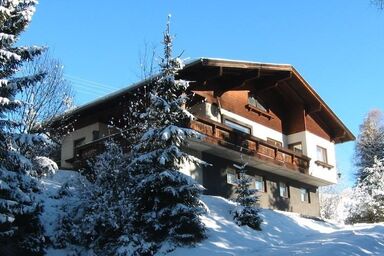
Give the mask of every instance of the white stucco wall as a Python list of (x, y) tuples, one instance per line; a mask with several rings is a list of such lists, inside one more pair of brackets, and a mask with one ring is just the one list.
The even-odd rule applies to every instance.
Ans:
[(64, 168), (72, 168), (71, 164), (65, 161), (66, 160), (74, 157), (74, 141), (79, 139), (84, 138), (84, 144), (92, 142), (93, 138), (93, 131), (99, 131), (100, 133), (100, 137), (103, 137), (109, 135), (111, 131), (106, 124), (98, 122), (81, 128), (70, 133), (63, 138), (61, 150), (61, 167)]
[[(309, 172), (309, 174), (314, 176), (328, 181), (333, 183), (337, 183), (337, 171), (336, 166), (335, 145), (334, 143), (318, 136), (312, 133), (307, 131), (297, 133), (293, 134), (287, 136), (287, 144), (302, 142), (303, 152), (306, 155), (311, 158)], [(319, 165), (314, 162), (319, 159), (317, 159), (317, 146), (324, 147), (327, 151), (327, 157), (328, 163), (334, 167), (330, 169)]]
[[(185, 174), (190, 176), (200, 184), (203, 185), (203, 172), (202, 167), (198, 165), (191, 162), (184, 162), (181, 167), (181, 172)], [(192, 150), (188, 148), (184, 148), (184, 151), (189, 154), (200, 159), (202, 158), (202, 152), (199, 152), (195, 150)]]
[[(335, 154), (335, 144), (325, 139), (306, 131), (306, 136), (307, 154), (311, 159), (309, 173), (314, 176), (331, 182), (333, 183), (337, 183), (336, 155)], [(319, 159), (317, 159), (317, 146), (324, 147), (327, 151), (327, 159), (329, 164), (333, 166), (331, 169), (318, 165), (314, 162)]]

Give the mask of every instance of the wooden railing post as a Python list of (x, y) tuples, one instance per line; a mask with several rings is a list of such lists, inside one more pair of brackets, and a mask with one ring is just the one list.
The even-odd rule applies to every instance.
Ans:
[[(287, 148), (282, 148), (275, 145), (272, 145), (265, 141), (250, 135), (241, 135), (231, 128), (212, 120), (204, 118), (196, 117), (196, 119), (190, 122), (190, 127), (210, 137), (206, 142), (216, 143), (224, 147), (230, 148), (235, 150), (239, 150), (239, 148), (244, 146), (247, 150), (247, 152), (253, 153), (254, 157), (259, 157), (261, 155), (277, 160), (280, 153), (282, 155), (280, 160), (285, 164), (289, 164), (288, 168), (301, 172), (302, 172), (303, 168), (308, 175), (309, 162), (309, 158), (303, 155), (297, 153)], [(246, 147), (243, 144), (244, 142), (248, 142)], [(286, 158), (290, 157), (290, 159)]]

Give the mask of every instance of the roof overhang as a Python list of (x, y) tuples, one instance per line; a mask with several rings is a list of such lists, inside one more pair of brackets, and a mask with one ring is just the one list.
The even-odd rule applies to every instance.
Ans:
[[(213, 90), (218, 97), (227, 90), (251, 90), (261, 92), (282, 85), (290, 90), (296, 97), (300, 98), (301, 102), (305, 105), (306, 114), (313, 114), (321, 122), (325, 123), (333, 133), (331, 137), (335, 143), (340, 143), (355, 140), (355, 136), (351, 132), (309, 84), (292, 65), (286, 64), (261, 63), (255, 62), (206, 58), (201, 58), (186, 65), (184, 69), (180, 72), (180, 77), (196, 82), (197, 87), (193, 88), (199, 90)], [(259, 85), (255, 88), (255, 81)]]
[[(184, 68), (179, 71), (179, 77), (194, 82), (202, 90), (207, 89), (214, 90), (215, 94), (220, 95), (228, 90), (243, 90), (252, 89), (253, 83), (256, 79), (261, 85), (257, 89), (261, 91), (273, 88), (282, 83), (286, 84), (306, 105), (306, 112), (309, 114), (315, 113), (318, 118), (329, 126), (335, 132), (332, 138), (336, 143), (340, 143), (356, 139), (351, 132), (292, 65), (286, 64), (261, 63), (256, 62), (232, 60), (209, 58), (199, 58), (186, 64)], [(62, 120), (70, 117), (83, 116), (93, 111), (102, 105), (114, 102), (130, 94), (137, 88), (147, 84), (157, 76), (154, 76), (134, 84), (95, 100), (66, 113), (58, 117), (52, 122), (52, 126), (58, 125)], [(207, 81), (209, 81), (209, 86), (206, 86)]]

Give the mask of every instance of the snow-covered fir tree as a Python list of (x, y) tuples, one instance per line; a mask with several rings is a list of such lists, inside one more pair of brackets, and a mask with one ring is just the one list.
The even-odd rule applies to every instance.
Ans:
[(373, 110), (369, 112), (364, 120), (363, 124), (360, 125), (360, 133), (356, 141), (355, 148), (355, 164), (357, 168), (356, 179), (358, 184), (360, 180), (364, 180), (367, 175), (366, 171), (366, 167), (371, 167), (374, 163), (374, 159), (375, 155), (378, 159), (384, 158), (384, 130), (383, 115), (380, 110)]
[(32, 85), (43, 77), (42, 73), (24, 77), (18, 76), (18, 72), (25, 61), (31, 60), (42, 52), (42, 47), (20, 47), (14, 46), (20, 34), (30, 22), (37, 2), (33, 0), (1, 0), (0, 5), (0, 255), (39, 255), (43, 253), (44, 241), (39, 215), (41, 208), (35, 201), (32, 193), (37, 190), (36, 183), (29, 175), (32, 165), (28, 158), (21, 154), (19, 149), (24, 145), (40, 142), (40, 138), (34, 135), (14, 133), (12, 128), (18, 124), (7, 118), (9, 113), (13, 111), (24, 103), (15, 99), (16, 94), (26, 87)]
[(255, 189), (250, 189), (250, 185), (252, 182), (252, 178), (246, 174), (246, 162), (242, 165), (234, 164), (238, 178), (236, 182), (236, 188), (235, 193), (237, 194), (236, 201), (238, 205), (232, 211), (233, 216), (236, 223), (240, 226), (248, 226), (256, 230), (261, 230), (261, 226), (262, 220), (259, 214), (257, 190)]
[[(193, 244), (205, 238), (205, 228), (200, 219), (200, 215), (205, 211), (199, 197), (204, 188), (195, 181), (180, 171), (184, 162), (202, 163), (201, 161), (183, 151), (189, 138), (201, 138), (195, 130), (185, 128), (192, 116), (185, 108), (187, 100), (186, 91), (189, 85), (188, 81), (176, 80), (177, 73), (184, 65), (179, 58), (172, 58), (172, 38), (170, 34), (168, 21), (167, 29), (164, 35), (164, 56), (160, 65), (160, 74), (149, 88), (149, 102), (145, 112), (140, 115), (148, 124), (149, 129), (145, 132), (133, 149), (133, 158), (131, 165), (136, 185), (133, 190), (132, 205), (132, 224), (134, 232), (139, 239), (136, 239), (137, 247), (134, 253), (138, 255), (152, 255), (166, 242), (177, 245)], [(128, 253), (122, 249), (120, 253)]]
[(130, 173), (127, 168), (128, 161), (127, 156), (119, 145), (112, 141), (105, 142), (105, 151), (95, 158), (94, 163), (90, 164), (93, 174), (93, 181), (86, 184), (81, 192), (80, 202), (67, 213), (62, 220), (62, 228), (57, 236), (56, 243), (63, 247), (68, 243), (81, 245), (93, 250), (98, 255), (116, 255), (116, 249), (118, 246), (120, 236), (129, 233), (130, 199), (130, 189), (133, 185), (130, 178)]
[(364, 179), (360, 180), (353, 190), (352, 195), (350, 209), (350, 214), (346, 221), (348, 223), (369, 223), (384, 222), (384, 159), (379, 160), (376, 158), (374, 158), (374, 163), (372, 167), (367, 167), (364, 172), (366, 175)]

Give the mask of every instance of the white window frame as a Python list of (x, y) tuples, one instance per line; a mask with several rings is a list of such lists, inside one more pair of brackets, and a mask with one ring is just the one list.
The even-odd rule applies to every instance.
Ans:
[[(255, 189), (260, 192), (265, 192), (265, 182), (264, 177), (256, 175), (255, 175), (254, 179)], [(258, 184), (261, 185), (261, 188), (258, 188)]]
[(227, 118), (224, 118), (223, 123), (225, 125), (237, 131), (239, 131), (248, 134), (252, 134), (252, 132), (251, 128), (238, 122), (231, 120)]
[(309, 190), (304, 188), (300, 188), (300, 196), (301, 202), (305, 202), (310, 203), (309, 192)]
[(287, 198), (289, 198), (289, 187), (286, 183), (282, 182), (279, 182), (279, 193), (280, 197)]
[(322, 146), (317, 145), (317, 160), (323, 163), (328, 163), (327, 149), (324, 147), (320, 147)]
[(230, 168), (229, 168), (226, 170), (227, 184), (236, 185), (237, 185), (238, 176), (235, 170)]
[(248, 98), (248, 104), (249, 104), (264, 112), (268, 112), (268, 109), (259, 101), (261, 100), (257, 98), (257, 97), (253, 95), (249, 95)]
[(295, 142), (297, 143), (292, 143), (287, 146), (292, 150), (297, 153), (303, 154), (303, 146), (302, 142)]

